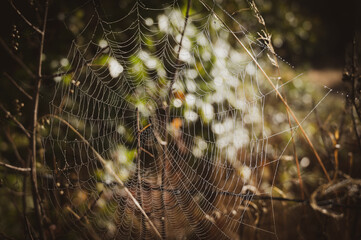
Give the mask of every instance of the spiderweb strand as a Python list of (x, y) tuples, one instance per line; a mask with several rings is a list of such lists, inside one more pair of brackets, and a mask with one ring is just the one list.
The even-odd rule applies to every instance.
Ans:
[(67, 122), (61, 118), (55, 115), (46, 115), (45, 118), (54, 118), (60, 121), (69, 127), (75, 134), (79, 136), (79, 137), (85, 144), (89, 146), (89, 147), (93, 152), (97, 158), (111, 175), (112, 175), (119, 185), (124, 188), (124, 190), (128, 195), (134, 203), (139, 210), (144, 216), (159, 238), (159, 239), (163, 239), (162, 238), (158, 231), (141, 206), (141, 205), (132, 194), (122, 181), (113, 170), (114, 169), (110, 168), (106, 161), (89, 143), (74, 127)]
[[(287, 102), (283, 97), (267, 74), (252, 54), (239, 38), (232, 32), (222, 19), (218, 17), (218, 16), (214, 11), (213, 13), (222, 23), (231, 33), (237, 40), (238, 42), (246, 52), (252, 59), (265, 77), (280, 98), (282, 102), (285, 106), (291, 115), (294, 120), (295, 120), (307, 142), (311, 148), (323, 171), (329, 182), (331, 182), (331, 178), (330, 178), (324, 165), (321, 159), (312, 143), (307, 134), (303, 128), (300, 124), (297, 118), (292, 110), (289, 106)], [(207, 9), (211, 11), (210, 7), (202, 0), (199, 0)]]
[[(248, 228), (265, 233), (271, 238), (276, 236), (275, 226), (258, 226), (252, 215), (257, 211), (257, 205), (251, 201), (255, 195), (264, 194), (272, 198), (272, 190), (277, 170), (270, 182), (265, 181), (264, 173), (272, 165), (280, 162), (290, 141), (283, 146), (275, 157), (272, 142), (280, 136), (299, 129), (304, 119), (291, 129), (286, 122), (272, 125), (264, 120), (274, 114), (272, 108), (280, 89), (295, 80), (298, 76), (277, 86), (266, 84), (265, 78), (272, 81), (263, 70), (263, 66), (271, 65), (267, 56), (268, 49), (250, 37), (244, 27), (234, 20), (240, 31), (233, 31), (222, 23), (215, 10), (193, 1), (183, 8), (177, 0), (159, 8), (136, 1), (121, 18), (106, 21), (99, 12), (100, 6), (94, 5), (94, 12), (71, 45), (66, 60), (70, 63), (55, 76), (57, 83), (48, 118), (44, 120), (48, 134), (42, 139), (44, 147), (44, 165), (49, 177), (42, 179), (42, 185), (63, 222), (76, 232), (81, 232), (83, 227), (78, 219), (86, 219), (87, 228), (108, 239), (149, 239), (157, 237), (171, 239), (176, 238), (199, 239), (236, 239), (243, 228)], [(232, 34), (245, 45), (243, 51), (228, 43)], [(191, 14), (193, 9), (199, 13)]]

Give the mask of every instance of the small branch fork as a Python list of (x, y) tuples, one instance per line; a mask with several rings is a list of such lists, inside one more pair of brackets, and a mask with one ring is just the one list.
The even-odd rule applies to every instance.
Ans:
[[(153, 158), (154, 158), (154, 155), (142, 147), (141, 146), (140, 141), (140, 137), (141, 133), (151, 126), (153, 125), (151, 123), (146, 126), (142, 129), (140, 129), (139, 120), (139, 112), (137, 108), (137, 122), (138, 138), (138, 149), (146, 153)], [(139, 151), (139, 155), (140, 157), (140, 153)]]
[(13, 2), (13, 0), (9, 0), (10, 3), (13, 8), (22, 19), (32, 28), (37, 32), (42, 35), (43, 33), (44, 32), (37, 27), (32, 24), (21, 12), (17, 9)]
[(274, 84), (265, 71), (261, 66), (256, 59), (244, 44), (230, 28), (212, 9), (211, 7), (202, 0), (199, 0), (207, 10), (213, 14), (224, 26), (233, 36), (236, 40), (246, 52), (262, 73), (262, 74), (266, 79), (275, 91), (286, 108), (291, 115), (294, 120), (297, 124), (301, 131), (306, 141), (310, 147), (313, 152), (323, 171), (328, 181), (331, 182), (331, 179), (320, 157), (310, 139), (302, 126), (292, 110), (285, 99)]
[[(16, 168), (5, 163), (0, 165), (19, 171), (26, 171), (30, 170), (32, 189), (32, 194), (36, 219), (38, 227), (38, 238), (42, 240), (46, 239), (43, 224), (43, 212), (41, 206), (41, 200), (38, 189), (37, 182), (36, 160), (37, 156), (37, 131), (38, 117), (39, 95), (41, 87), (43, 52), (44, 48), (45, 34), (47, 24), (48, 10), (48, 0), (45, 0), (44, 15), (41, 29), (37, 27), (28, 20), (13, 3), (13, 0), (9, 0), (9, 3), (16, 12), (24, 21), (28, 25), (34, 30), (41, 35), (39, 50), (38, 70), (36, 76), (32, 71), (17, 55), (13, 53), (2, 38), (0, 38), (0, 44), (8, 53), (25, 71), (32, 79), (36, 79), (36, 83), (34, 89), (34, 94), (32, 97), (18, 85), (16, 83), (8, 74), (4, 74), (26, 97), (33, 101), (33, 117), (32, 128), (30, 132), (25, 129), (24, 126), (1, 105), (0, 107), (23, 131), (27, 137), (31, 138), (32, 150), (32, 157), (30, 163), (30, 168)], [(24, 184), (26, 183), (25, 176), (24, 178)], [(23, 212), (27, 212), (25, 208)]]

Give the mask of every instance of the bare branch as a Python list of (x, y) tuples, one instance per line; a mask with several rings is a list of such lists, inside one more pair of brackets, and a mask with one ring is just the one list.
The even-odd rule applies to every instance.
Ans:
[(44, 34), (43, 33), (39, 28), (35, 26), (20, 12), (16, 7), (13, 2), (13, 0), (10, 0), (10, 3), (13, 8), (22, 19), (32, 28), (37, 32), (40, 34)]
[(8, 111), (0, 102), (0, 108), (5, 112), (6, 116), (11, 118), (21, 129), (26, 135), (29, 139), (31, 136), (29, 132), (16, 118), (16, 117), (11, 114), (10, 111)]
[(34, 101), (33, 114), (32, 137), (32, 158), (30, 163), (31, 171), (31, 175), (32, 191), (35, 213), (38, 224), (39, 238), (43, 240), (45, 239), (45, 235), (43, 227), (43, 221), (42, 210), (38, 188), (37, 183), (36, 158), (37, 160), (37, 132), (38, 116), (39, 96), (42, 80), (41, 81), (42, 71), (43, 53), (45, 37), (45, 32), (47, 23), (48, 11), (48, 0), (46, 0), (45, 5), (45, 10), (43, 18), (43, 25), (41, 33), (40, 47), (39, 52), (39, 58), (37, 78), (37, 82), (35, 88), (33, 99)]
[(9, 128), (6, 128), (5, 131), (5, 135), (6, 137), (10, 143), (14, 151), (15, 155), (18, 160), (22, 165), (23, 166), (25, 167), (26, 165), (25, 161), (21, 156), (15, 143), (10, 133), (10, 132)]
[(27, 98), (31, 100), (33, 99), (31, 95), (26, 92), (21, 86), (17, 84), (15, 80), (7, 73), (5, 72), (4, 74), (13, 84), (16, 88), (24, 94)]
[(14, 166), (0, 161), (0, 166), (2, 166), (12, 170), (24, 173), (27, 173), (31, 171), (31, 169), (29, 168), (23, 168)]
[(150, 153), (150, 152), (145, 149), (141, 147), (140, 146), (140, 150), (141, 150), (146, 153), (153, 158), (154, 158), (154, 155)]

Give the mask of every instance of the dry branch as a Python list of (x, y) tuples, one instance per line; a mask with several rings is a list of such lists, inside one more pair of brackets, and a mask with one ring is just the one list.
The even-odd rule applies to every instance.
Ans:
[(19, 127), (25, 134), (29, 139), (31, 136), (29, 132), (16, 118), (16, 117), (11, 114), (10, 111), (8, 111), (0, 102), (0, 108), (5, 112), (6, 116), (11, 118)]
[(10, 0), (10, 3), (13, 8), (22, 19), (32, 28), (37, 32), (40, 34), (42, 34), (42, 31), (37, 27), (30, 22), (16, 7), (13, 2), (13, 0)]
[(18, 172), (26, 173), (30, 172), (31, 169), (29, 168), (24, 168), (18, 167), (5, 163), (4, 163), (0, 161), (0, 166), (6, 167), (6, 168), (17, 171)]
[(5, 72), (4, 74), (12, 83), (16, 88), (20, 91), (30, 100), (32, 100), (33, 99), (31, 95), (26, 92), (21, 86), (17, 84), (15, 80), (7, 73)]
[(39, 97), (41, 85), (42, 81), (41, 82), (42, 71), (43, 53), (45, 37), (45, 32), (47, 23), (48, 11), (48, 0), (45, 3), (45, 10), (43, 18), (43, 23), (41, 35), (39, 54), (38, 70), (37, 77), (37, 82), (35, 88), (33, 99), (34, 101), (33, 114), (32, 137), (32, 158), (30, 163), (31, 171), (31, 175), (32, 191), (35, 213), (37, 219), (38, 225), (39, 236), (40, 240), (45, 239), (45, 235), (43, 227), (43, 219), (39, 193), (38, 191), (37, 180), (36, 162), (37, 156), (37, 135), (38, 115)]

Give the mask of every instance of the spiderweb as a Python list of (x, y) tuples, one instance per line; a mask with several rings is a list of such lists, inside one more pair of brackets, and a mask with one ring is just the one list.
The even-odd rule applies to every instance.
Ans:
[[(94, 4), (94, 13), (83, 30), (72, 43), (67, 58), (69, 63), (59, 71), (56, 88), (47, 120), (49, 134), (42, 139), (45, 151), (44, 163), (48, 170), (49, 178), (43, 179), (42, 186), (49, 194), (51, 202), (69, 228), (84, 234), (86, 238), (139, 239), (156, 238), (158, 233), (164, 238), (175, 239), (227, 239), (237, 239), (243, 228), (251, 228), (268, 234), (271, 239), (276, 233), (273, 225), (258, 227), (255, 215), (257, 207), (252, 201), (255, 194), (260, 195), (259, 189), (272, 196), (272, 176), (267, 177), (269, 184), (264, 181), (264, 174), (271, 164), (276, 175), (277, 165), (287, 146), (281, 146), (278, 155), (269, 141), (282, 135), (290, 137), (290, 127), (284, 124), (273, 126), (265, 119), (276, 111), (272, 105), (278, 100), (274, 90), (269, 85), (250, 56), (238, 46), (229, 31), (219, 20), (214, 13), (229, 18), (236, 30), (234, 32), (264, 69), (273, 67), (267, 47), (256, 39), (238, 22), (217, 4), (212, 2), (210, 12), (199, 2), (194, 1), (187, 9), (187, 3), (172, 2), (159, 7), (137, 1), (129, 9), (127, 14), (116, 20), (109, 20), (98, 5)], [(278, 86), (283, 87), (287, 82)]]

